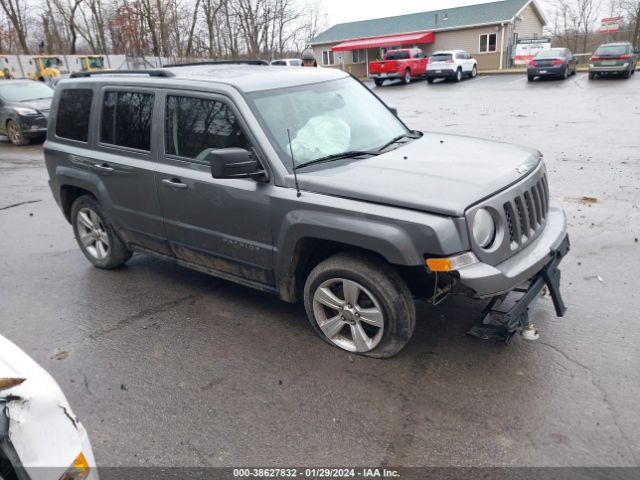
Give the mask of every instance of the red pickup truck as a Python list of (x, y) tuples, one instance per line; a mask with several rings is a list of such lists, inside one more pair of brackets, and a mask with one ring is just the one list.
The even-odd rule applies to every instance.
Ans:
[(371, 62), (369, 68), (369, 74), (374, 79), (376, 86), (380, 86), (388, 79), (402, 79), (403, 83), (408, 84), (413, 77), (425, 76), (427, 72), (428, 57), (419, 49), (405, 49), (393, 50), (386, 53), (383, 61), (379, 61)]

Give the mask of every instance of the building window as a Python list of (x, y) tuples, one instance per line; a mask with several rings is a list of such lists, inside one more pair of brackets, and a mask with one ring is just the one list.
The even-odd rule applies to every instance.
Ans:
[(362, 49), (358, 50), (353, 50), (352, 53), (352, 63), (356, 64), (359, 63), (364, 63), (366, 60), (366, 50)]
[(484, 34), (480, 35), (480, 47), (479, 49), (480, 53), (489, 53), (497, 51), (497, 33), (492, 33), (490, 34)]
[(88, 142), (88, 135), (91, 106), (93, 95), (93, 91), (88, 89), (66, 89), (61, 92), (56, 122), (56, 136), (83, 142)]
[(331, 50), (326, 50), (322, 52), (322, 56), (323, 66), (330, 66), (334, 65), (334, 52)]
[(513, 35), (513, 45), (516, 45), (518, 42), (519, 37), (519, 33), (518, 32), (514, 32)]

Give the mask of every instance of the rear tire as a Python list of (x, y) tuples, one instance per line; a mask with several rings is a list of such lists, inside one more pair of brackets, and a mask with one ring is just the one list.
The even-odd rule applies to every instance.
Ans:
[(111, 222), (97, 201), (92, 196), (84, 195), (76, 199), (71, 210), (71, 221), (76, 239), (80, 248), (89, 261), (96, 267), (109, 270), (119, 267), (128, 261), (133, 254), (120, 239), (116, 233)]
[(411, 81), (411, 73), (410, 69), (407, 68), (405, 71), (404, 77), (403, 78), (403, 82), (405, 85), (410, 83)]
[(383, 85), (384, 81), (383, 79), (376, 78), (375, 77), (374, 82), (377, 87), (381, 87)]
[(569, 77), (569, 72), (570, 74), (569, 67), (567, 67), (564, 72), (562, 78), (563, 80), (567, 80)]
[(624, 79), (626, 79), (630, 78), (631, 74), (632, 73), (628, 70), (624, 72), (622, 76), (623, 76)]
[(594, 80), (596, 78), (596, 74), (595, 73), (589, 72), (588, 76), (589, 80)]
[(535, 77), (531, 75), (528, 75), (528, 82), (533, 82)]
[(315, 331), (324, 341), (343, 350), (375, 358), (388, 358), (397, 354), (411, 338), (415, 325), (415, 305), (411, 294), (405, 282), (391, 266), (376, 256), (365, 253), (339, 253), (322, 262), (313, 269), (306, 281), (304, 292), (304, 303), (308, 318)]
[(433, 78), (427, 78), (428, 85), (429, 84), (433, 84), (434, 80)]
[(462, 71), (459, 67), (458, 70), (456, 72), (455, 77), (454, 79), (456, 83), (460, 82), (462, 79)]

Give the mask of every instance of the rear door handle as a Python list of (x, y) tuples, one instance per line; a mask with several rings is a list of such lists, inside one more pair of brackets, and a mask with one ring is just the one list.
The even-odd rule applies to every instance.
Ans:
[(178, 179), (176, 178), (172, 178), (174, 179), (163, 179), (162, 182), (165, 186), (177, 189), (187, 189), (188, 187), (189, 186), (183, 183)]
[(112, 172), (115, 170), (107, 164), (105, 163), (101, 164), (94, 164), (94, 167), (99, 170), (106, 172)]

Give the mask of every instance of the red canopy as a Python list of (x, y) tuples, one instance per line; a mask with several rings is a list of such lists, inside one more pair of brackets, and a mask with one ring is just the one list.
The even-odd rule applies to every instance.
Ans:
[(428, 43), (433, 43), (436, 35), (432, 32), (422, 32), (418, 33), (395, 35), (391, 35), (351, 40), (342, 43), (333, 47), (333, 51), (341, 51), (362, 49), (379, 47), (408, 45)]

